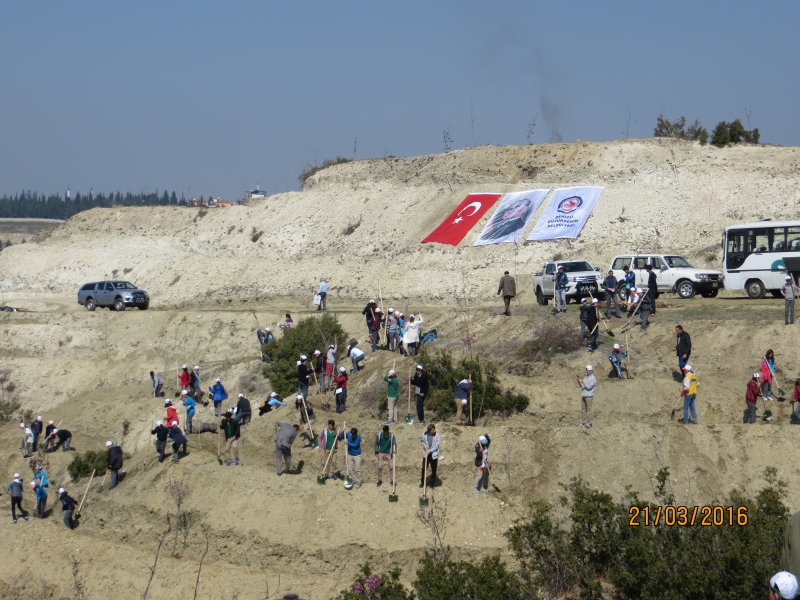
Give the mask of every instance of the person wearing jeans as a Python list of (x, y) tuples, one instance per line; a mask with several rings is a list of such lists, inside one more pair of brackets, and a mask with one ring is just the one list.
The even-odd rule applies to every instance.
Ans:
[(36, 493), (36, 510), (37, 516), (41, 519), (45, 518), (46, 510), (46, 506), (48, 495), (44, 487), (35, 481), (30, 483), (30, 489)]
[(551, 278), (554, 282), (555, 292), (554, 292), (556, 308), (557, 312), (566, 312), (566, 288), (568, 284), (568, 277), (564, 271), (564, 267), (560, 265), (556, 274)]
[(320, 303), (318, 306), (317, 310), (326, 310), (327, 307), (326, 300), (328, 288), (328, 285), (324, 278), (320, 280), (318, 294), (320, 297)]
[(338, 440), (342, 440), (346, 438), (347, 442), (347, 466), (350, 478), (357, 478), (356, 488), (360, 488), (362, 484), (362, 467), (361, 444), (361, 438), (356, 428), (352, 428), (348, 433), (340, 432)]
[(748, 383), (747, 385), (746, 398), (747, 410), (748, 408), (747, 417), (747, 424), (755, 424), (757, 412), (757, 400), (761, 393), (759, 386), (760, 373), (756, 372)]
[[(692, 423), (697, 424), (697, 416), (695, 408), (695, 401), (697, 393), (697, 387), (696, 378), (693, 372), (692, 366), (687, 364), (683, 369), (685, 376), (683, 383), (683, 387), (682, 394), (684, 398), (684, 404), (683, 408), (684, 416), (682, 422), (686, 424)], [(691, 412), (691, 421), (690, 419)]]
[(424, 400), (428, 393), (429, 385), (429, 380), (427, 375), (424, 371), (422, 365), (417, 365), (415, 375), (410, 380), (410, 385), (414, 385), (416, 388), (416, 396), (417, 398), (416, 407), (419, 424), (424, 424)]
[(353, 345), (348, 351), (349, 355), (351, 359), (352, 367), (352, 372), (357, 375), (359, 371), (359, 363), (363, 361), (365, 356), (364, 352), (359, 348)]
[(780, 289), (785, 299), (785, 325), (794, 324), (794, 313), (796, 296), (800, 289), (795, 285), (794, 281), (790, 275), (786, 275), (785, 278), (786, 284)]
[(11, 501), (12, 523), (17, 523), (17, 518), (15, 508), (19, 508), (20, 513), (23, 519), (26, 521), (28, 520), (28, 512), (24, 510), (21, 504), (23, 496), (23, 485), (21, 477), (19, 473), (14, 473), (14, 480), (7, 485), (7, 489), (10, 493)]
[(75, 528), (75, 524), (73, 521), (72, 516), (75, 509), (76, 501), (70, 496), (64, 488), (59, 488), (59, 498), (62, 505), (63, 517), (63, 521), (66, 527), (71, 530)]
[(691, 352), (692, 346), (690, 337), (688, 333), (684, 331), (681, 325), (676, 325), (675, 329), (677, 337), (675, 351), (679, 361), (679, 368), (682, 369), (687, 365)]
[(615, 318), (621, 318), (619, 299), (616, 292), (617, 282), (612, 270), (609, 270), (606, 278), (604, 279), (603, 286), (605, 292), (606, 308), (606, 318), (611, 320), (611, 305), (614, 304), (615, 308)]
[(437, 470), (439, 454), (440, 440), (440, 435), (437, 433), (435, 424), (428, 424), (426, 432), (422, 434), (421, 441), (423, 449), (423, 459), (421, 473), (421, 480), (420, 487), (425, 486), (425, 481), (426, 463), (430, 470), (429, 481), (431, 481), (433, 487), (437, 481)]

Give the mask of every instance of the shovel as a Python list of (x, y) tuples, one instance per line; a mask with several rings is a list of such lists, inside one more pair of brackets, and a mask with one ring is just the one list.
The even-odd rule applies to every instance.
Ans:
[(102, 481), (101, 484), (96, 491), (98, 493), (102, 492), (105, 480), (108, 475), (108, 469), (107, 469)]
[(329, 462), (335, 449), (338, 439), (339, 431), (337, 428), (336, 435), (336, 439), (329, 453), (323, 468), (323, 474), (317, 477), (317, 483), (321, 485), (326, 484), (328, 478), (324, 476), (326, 470)]
[(501, 493), (502, 493), (500, 489), (495, 485), (493, 476), (492, 475), (488, 464), (487, 462), (486, 467), (489, 476), (489, 480), (492, 486), (495, 490), (496, 492)]
[(427, 453), (424, 459), (424, 469), (423, 492), (423, 496), (419, 500), (419, 507), (426, 507), (430, 504), (426, 494), (427, 488), (427, 472), (428, 458)]
[[(600, 310), (596, 308), (599, 320), (603, 323), (608, 335), (613, 338), (615, 335), (613, 331), (611, 331), (606, 322), (602, 317), (600, 314)], [(590, 299), (591, 297), (594, 301), (594, 298), (590, 292)]]
[(398, 497), (396, 493), (396, 482), (397, 484), (396, 475), (396, 463), (397, 457), (396, 452), (393, 456), (392, 470), (392, 474), (393, 488), (392, 493), (390, 493), (388, 499), (390, 503), (394, 503), (398, 502)]
[[(469, 395), (470, 417), (469, 421), (465, 425), (474, 427), (475, 425), (473, 418), (473, 414), (472, 395), (471, 390), (470, 388)], [(469, 379), (471, 382), (471, 374), (469, 374)]]
[(680, 396), (679, 397), (678, 401), (676, 404), (673, 408), (671, 412), (671, 419), (674, 419), (676, 411), (683, 397), (682, 395)]
[(318, 441), (314, 435), (313, 430), (311, 426), (306, 407), (305, 400), (303, 400), (302, 403), (303, 410), (305, 414), (306, 420), (306, 424), (308, 425), (311, 436), (310, 445), (311, 448), (314, 449), (318, 448)]
[(90, 486), (95, 473), (95, 470), (93, 470), (86, 488), (85, 492), (79, 505), (78, 509), (75, 513), (76, 517), (80, 517), (80, 511), (88, 493), (89, 489)]
[(411, 382), (410, 384), (411, 376), (411, 370), (409, 370), (409, 374), (408, 397), (408, 403), (407, 414), (405, 418), (405, 423), (408, 425), (413, 425), (414, 421), (412, 416), (410, 412), (411, 392)]
[(772, 417), (772, 412), (766, 408), (766, 405), (764, 401), (762, 395), (762, 405), (764, 408), (764, 413), (762, 417), (763, 420), (768, 422), (771, 421)]

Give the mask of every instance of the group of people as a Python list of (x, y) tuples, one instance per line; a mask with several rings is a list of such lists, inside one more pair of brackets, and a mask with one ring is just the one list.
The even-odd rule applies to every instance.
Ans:
[(412, 356), (417, 354), (421, 338), (421, 326), (424, 321), (422, 314), (416, 315), (412, 314), (406, 319), (404, 313), (397, 311), (393, 308), (388, 308), (388, 314), (384, 316), (382, 310), (377, 304), (372, 298), (361, 312), (365, 317), (371, 349), (374, 353), (381, 342), (381, 330), (385, 333), (384, 340), (388, 351), (398, 352), (404, 356)]
[(60, 428), (54, 424), (52, 419), (45, 427), (42, 416), (39, 416), (28, 426), (23, 422), (19, 424), (19, 428), (23, 431), (23, 438), (19, 449), (24, 453), (24, 458), (31, 458), (34, 452), (38, 451), (43, 432), (44, 434), (44, 451), (51, 452), (61, 448), (64, 452), (73, 450), (71, 446), (72, 435), (70, 431)]

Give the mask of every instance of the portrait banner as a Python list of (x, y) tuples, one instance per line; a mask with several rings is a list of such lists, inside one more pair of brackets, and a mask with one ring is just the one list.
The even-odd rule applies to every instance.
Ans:
[(522, 235), (525, 228), (546, 197), (550, 189), (538, 189), (526, 191), (506, 193), (497, 209), (473, 245), (478, 246), (503, 243), (516, 243)]

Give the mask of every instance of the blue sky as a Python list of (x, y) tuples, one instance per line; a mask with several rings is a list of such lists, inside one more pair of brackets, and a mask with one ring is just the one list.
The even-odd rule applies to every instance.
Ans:
[(299, 188), (296, 177), (304, 165), (339, 155), (357, 158), (427, 154), (443, 151), (442, 130), (450, 128), (454, 149), (475, 144), (525, 144), (527, 124), (536, 116), (534, 142), (617, 139), (624, 137), (650, 137), (658, 114), (699, 120), (710, 131), (718, 121), (738, 119), (760, 129), (762, 142), (796, 146), (800, 140), (800, 121), (797, 117), (800, 2), (701, 2), (337, 2), (16, 2), (2, 0), (0, 26), (0, 194), (29, 189), (41, 192), (110, 191), (175, 190), (180, 194), (237, 198), (258, 182), (271, 193)]

